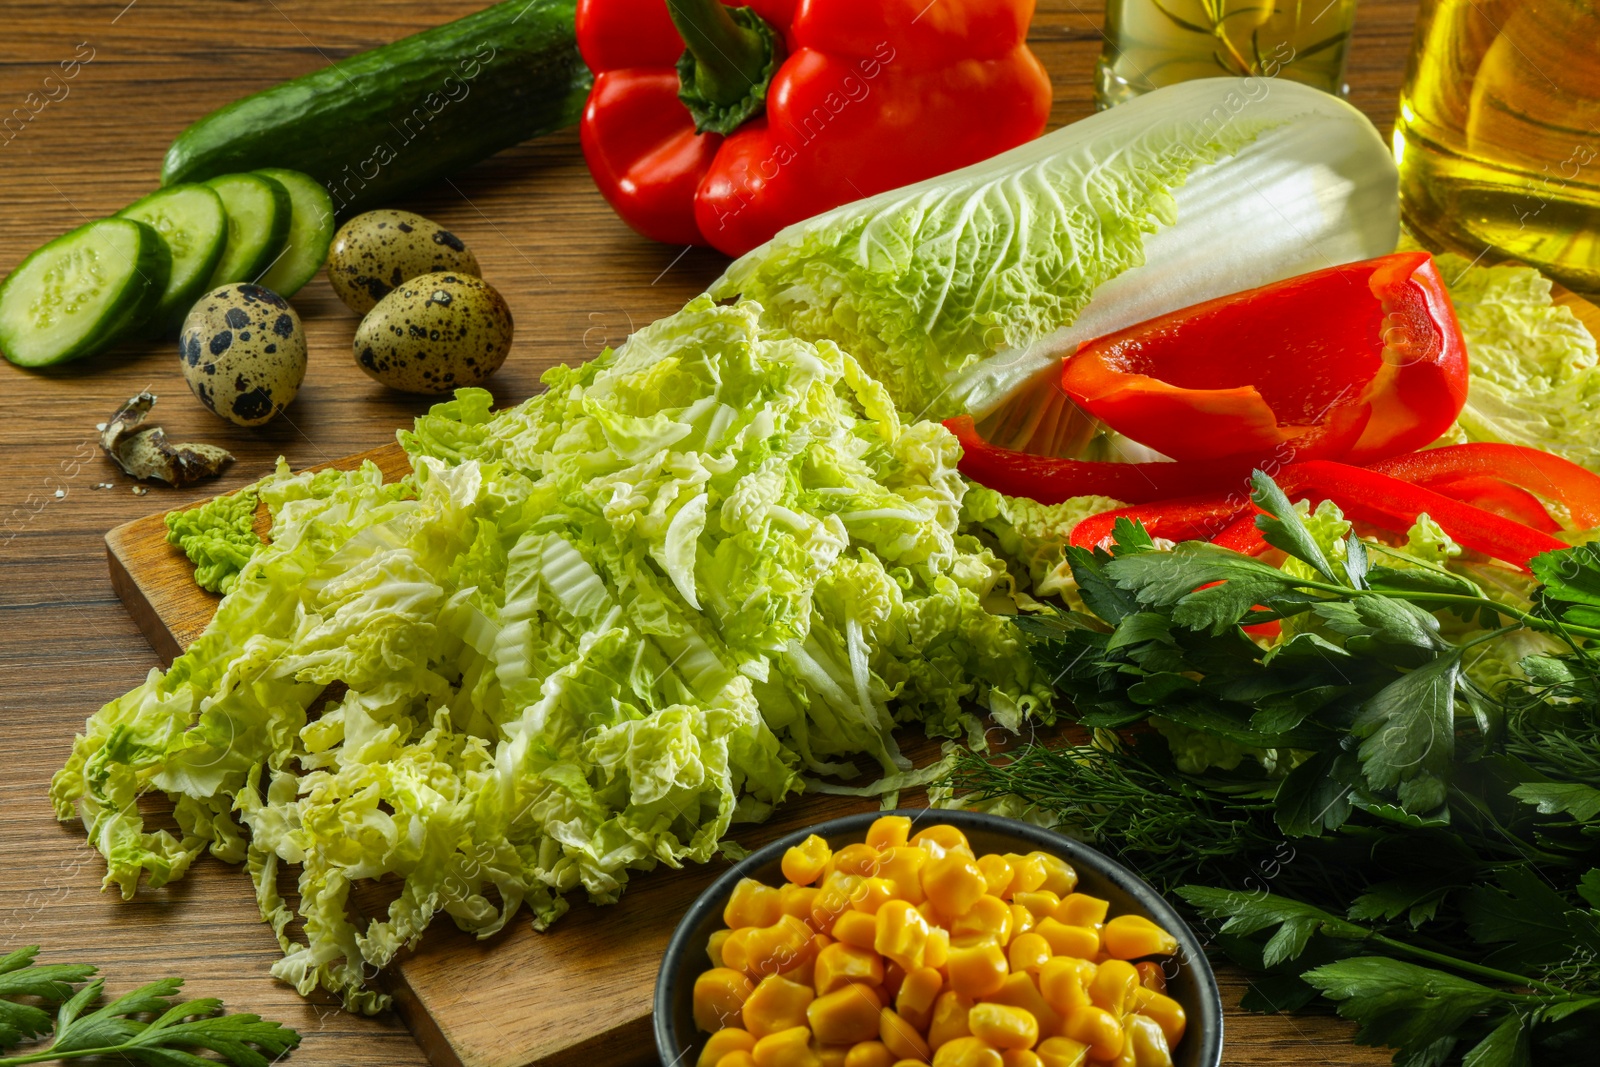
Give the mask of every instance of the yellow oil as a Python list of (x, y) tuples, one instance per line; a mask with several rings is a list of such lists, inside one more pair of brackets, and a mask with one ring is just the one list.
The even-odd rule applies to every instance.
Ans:
[(1097, 101), (1103, 109), (1153, 89), (1191, 79), (1223, 76), (1283, 77), (1343, 95), (1347, 48), (1355, 10), (1354, 0), (1107, 0), (1103, 47), (1097, 68)]
[(1534, 265), (1570, 287), (1589, 293), (1600, 292), (1600, 5), (1594, 0), (1422, 0), (1416, 38), (1396, 125), (1394, 146), (1400, 168), (1402, 209), (1408, 226), (1426, 243), (1490, 260), (1513, 259)]

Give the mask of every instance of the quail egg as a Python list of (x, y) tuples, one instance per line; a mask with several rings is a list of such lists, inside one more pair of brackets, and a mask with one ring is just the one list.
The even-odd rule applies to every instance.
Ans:
[(187, 314), (180, 337), (181, 370), (190, 388), (206, 407), (230, 422), (244, 426), (259, 426), (273, 419), (294, 399), (307, 370), (307, 350), (302, 324), (296, 312), (283, 297), (261, 286), (241, 282), (220, 287), (203, 295)]
[(329, 280), (340, 299), (357, 314), (366, 314), (388, 293), (407, 279), (432, 272), (453, 271), (476, 276), (481, 273), (475, 256), (458, 237), (428, 219), (410, 212), (385, 209), (365, 213), (348, 220), (335, 235), (327, 266)]
[(479, 278), (462, 273), (440, 272), (423, 275), (401, 283), (375, 306), (358, 327), (352, 348), (357, 362), (368, 375), (393, 388), (413, 393), (436, 394), (482, 383), (504, 362), (513, 338), (512, 316), (501, 294)]

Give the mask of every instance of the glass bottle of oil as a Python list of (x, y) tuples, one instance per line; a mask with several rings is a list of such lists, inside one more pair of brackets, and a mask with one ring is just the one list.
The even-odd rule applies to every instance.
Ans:
[(1103, 47), (1097, 67), (1097, 102), (1104, 109), (1151, 89), (1191, 79), (1228, 75), (1287, 78), (1343, 95), (1348, 41), (1354, 18), (1356, 0), (1107, 0)]
[(1402, 207), (1407, 224), (1424, 243), (1490, 259), (1514, 259), (1533, 265), (1574, 289), (1600, 293), (1600, 5), (1594, 0), (1422, 0), (1414, 45), (1395, 130), (1395, 152), (1400, 165)]

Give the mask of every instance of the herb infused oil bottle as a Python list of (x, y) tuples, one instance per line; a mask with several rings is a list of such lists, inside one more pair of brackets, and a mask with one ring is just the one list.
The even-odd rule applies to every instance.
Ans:
[(1600, 3), (1595, 0), (1422, 0), (1414, 45), (1393, 139), (1400, 170), (1402, 207), (1407, 225), (1423, 242), (1490, 260), (1513, 259), (1535, 266), (1574, 289), (1600, 293)]

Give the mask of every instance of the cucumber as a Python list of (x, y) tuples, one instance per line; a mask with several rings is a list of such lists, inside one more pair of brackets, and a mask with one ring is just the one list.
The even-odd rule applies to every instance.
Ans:
[(508, 0), (480, 12), (351, 58), (232, 103), (188, 127), (169, 148), (163, 165), (162, 185), (198, 181), (229, 173), (283, 166), (305, 172), (329, 190), (339, 218), (387, 203), (512, 145), (576, 122), (592, 81), (575, 47), (574, 0)]
[(314, 277), (324, 264), (335, 230), (333, 206), (327, 191), (313, 179), (301, 172), (270, 167), (255, 173), (278, 182), (287, 192), (292, 206), (288, 236), (284, 248), (276, 260), (259, 279), (258, 284), (286, 298), (292, 296)]
[(190, 307), (207, 289), (207, 283), (223, 255), (228, 231), (228, 216), (217, 193), (209, 187), (199, 184), (182, 184), (158, 190), (119, 212), (117, 216), (148, 224), (162, 237), (171, 255), (171, 269), (166, 286), (150, 318), (150, 326), (155, 335), (174, 334)]
[(27, 367), (42, 367), (85, 357), (100, 351), (144, 324), (157, 306), (167, 286), (172, 257), (163, 238), (148, 224), (130, 219), (114, 218), (94, 221), (48, 243), (30, 255), (0, 284), (0, 350), (11, 363)]
[(221, 199), (228, 218), (226, 246), (205, 287), (206, 290), (239, 282), (253, 282), (272, 265), (284, 248), (293, 208), (287, 190), (275, 180), (255, 174), (227, 174), (205, 182)]

